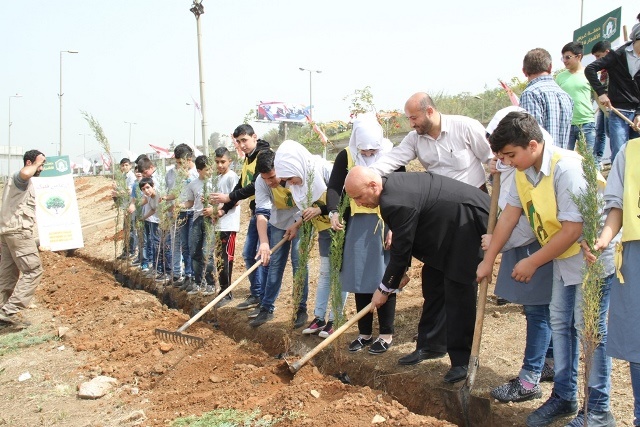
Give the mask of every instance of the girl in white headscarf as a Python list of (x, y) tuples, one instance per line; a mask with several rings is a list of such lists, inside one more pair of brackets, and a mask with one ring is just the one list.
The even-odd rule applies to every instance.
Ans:
[[(327, 204), (329, 208), (331, 223), (334, 230), (344, 229), (343, 221), (346, 222), (346, 231), (342, 269), (340, 275), (343, 292), (354, 292), (357, 310), (360, 311), (370, 303), (374, 292), (379, 286), (389, 260), (389, 253), (383, 242), (384, 227), (377, 210), (359, 207), (352, 201), (343, 218), (338, 218), (337, 211), (348, 170), (355, 165), (368, 166), (372, 164), (385, 152), (392, 148), (392, 143), (383, 137), (383, 131), (374, 114), (368, 113), (360, 116), (354, 121), (349, 146), (340, 152), (336, 158), (327, 191)], [(394, 327), (396, 293), (390, 295), (386, 303), (377, 310), (379, 327), (379, 335), (374, 341), (373, 332), (373, 313), (369, 313), (358, 322), (359, 335), (349, 346), (349, 351), (356, 352), (368, 347), (371, 354), (382, 354), (391, 346)]]
[[(330, 265), (329, 254), (331, 242), (330, 225), (326, 203), (326, 191), (332, 168), (331, 163), (316, 155), (312, 155), (307, 149), (297, 142), (292, 140), (286, 140), (278, 148), (275, 155), (274, 166), (277, 177), (286, 181), (286, 186), (291, 191), (294, 201), (302, 213), (303, 221), (313, 221), (314, 226), (318, 233), (318, 243), (320, 255), (320, 268), (314, 312), (314, 319), (308, 327), (301, 332), (305, 334), (321, 334), (324, 338), (333, 332), (334, 311), (330, 311), (326, 322), (326, 314), (330, 293)], [(333, 308), (342, 312), (346, 298), (346, 293), (342, 293), (342, 306)], [(298, 221), (298, 229), (302, 224), (302, 220)]]

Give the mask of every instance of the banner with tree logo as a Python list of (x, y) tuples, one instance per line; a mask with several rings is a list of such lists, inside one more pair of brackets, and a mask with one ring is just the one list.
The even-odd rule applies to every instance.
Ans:
[(606, 40), (612, 43), (621, 36), (621, 7), (616, 9), (585, 25), (574, 31), (573, 41), (582, 42), (585, 56), (591, 53), (591, 50), (596, 43), (600, 41)]
[(35, 177), (31, 179), (34, 186), (36, 206), (36, 218), (40, 242), (40, 246), (48, 250), (55, 251), (79, 248), (84, 246), (78, 206), (70, 162), (68, 156), (56, 156), (48, 158), (39, 177)]

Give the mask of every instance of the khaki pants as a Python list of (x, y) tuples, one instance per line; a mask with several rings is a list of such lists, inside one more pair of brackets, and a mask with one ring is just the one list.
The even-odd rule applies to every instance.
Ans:
[(0, 235), (1, 258), (0, 263), (0, 308), (8, 315), (14, 314), (23, 309), (28, 307), (40, 282), (43, 271), (37, 247), (31, 231), (22, 232)]

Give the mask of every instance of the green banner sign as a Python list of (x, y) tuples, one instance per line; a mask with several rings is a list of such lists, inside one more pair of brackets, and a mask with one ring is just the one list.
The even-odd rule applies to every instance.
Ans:
[(584, 49), (584, 56), (590, 54), (593, 47), (597, 42), (605, 40), (612, 42), (616, 39), (620, 37), (622, 24), (621, 21), (621, 7), (616, 9), (589, 23), (574, 31), (573, 41), (582, 42)]
[(42, 177), (52, 177), (68, 175), (72, 174), (72, 171), (68, 155), (63, 156), (53, 156), (47, 157), (46, 163), (43, 165), (43, 169), (40, 175)]

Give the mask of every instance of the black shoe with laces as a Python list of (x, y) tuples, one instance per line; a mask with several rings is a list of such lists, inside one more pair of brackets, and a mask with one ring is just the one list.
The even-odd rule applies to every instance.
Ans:
[(308, 320), (308, 315), (306, 311), (307, 310), (303, 310), (299, 309), (296, 315), (296, 318), (294, 322), (294, 329), (298, 329), (306, 324)]
[(568, 416), (577, 414), (578, 408), (577, 401), (569, 401), (563, 399), (553, 392), (546, 402), (527, 417), (526, 424), (529, 427), (543, 427), (552, 423), (556, 420)]
[(273, 312), (265, 308), (262, 308), (256, 317), (249, 322), (249, 325), (253, 327), (257, 327), (273, 319), (274, 315)]
[(521, 380), (517, 377), (508, 382), (493, 389), (490, 394), (494, 398), (504, 403), (509, 402), (520, 402), (540, 398), (542, 395), (541, 387), (537, 384), (530, 390), (525, 389), (522, 385)]
[(357, 352), (372, 344), (373, 343), (373, 339), (372, 337), (368, 338), (364, 338), (360, 336), (353, 341), (351, 343), (347, 349), (351, 352)]
[(368, 352), (371, 354), (381, 354), (387, 351), (389, 347), (390, 347), (392, 343), (388, 343), (383, 339), (379, 337), (375, 341), (369, 348)]

